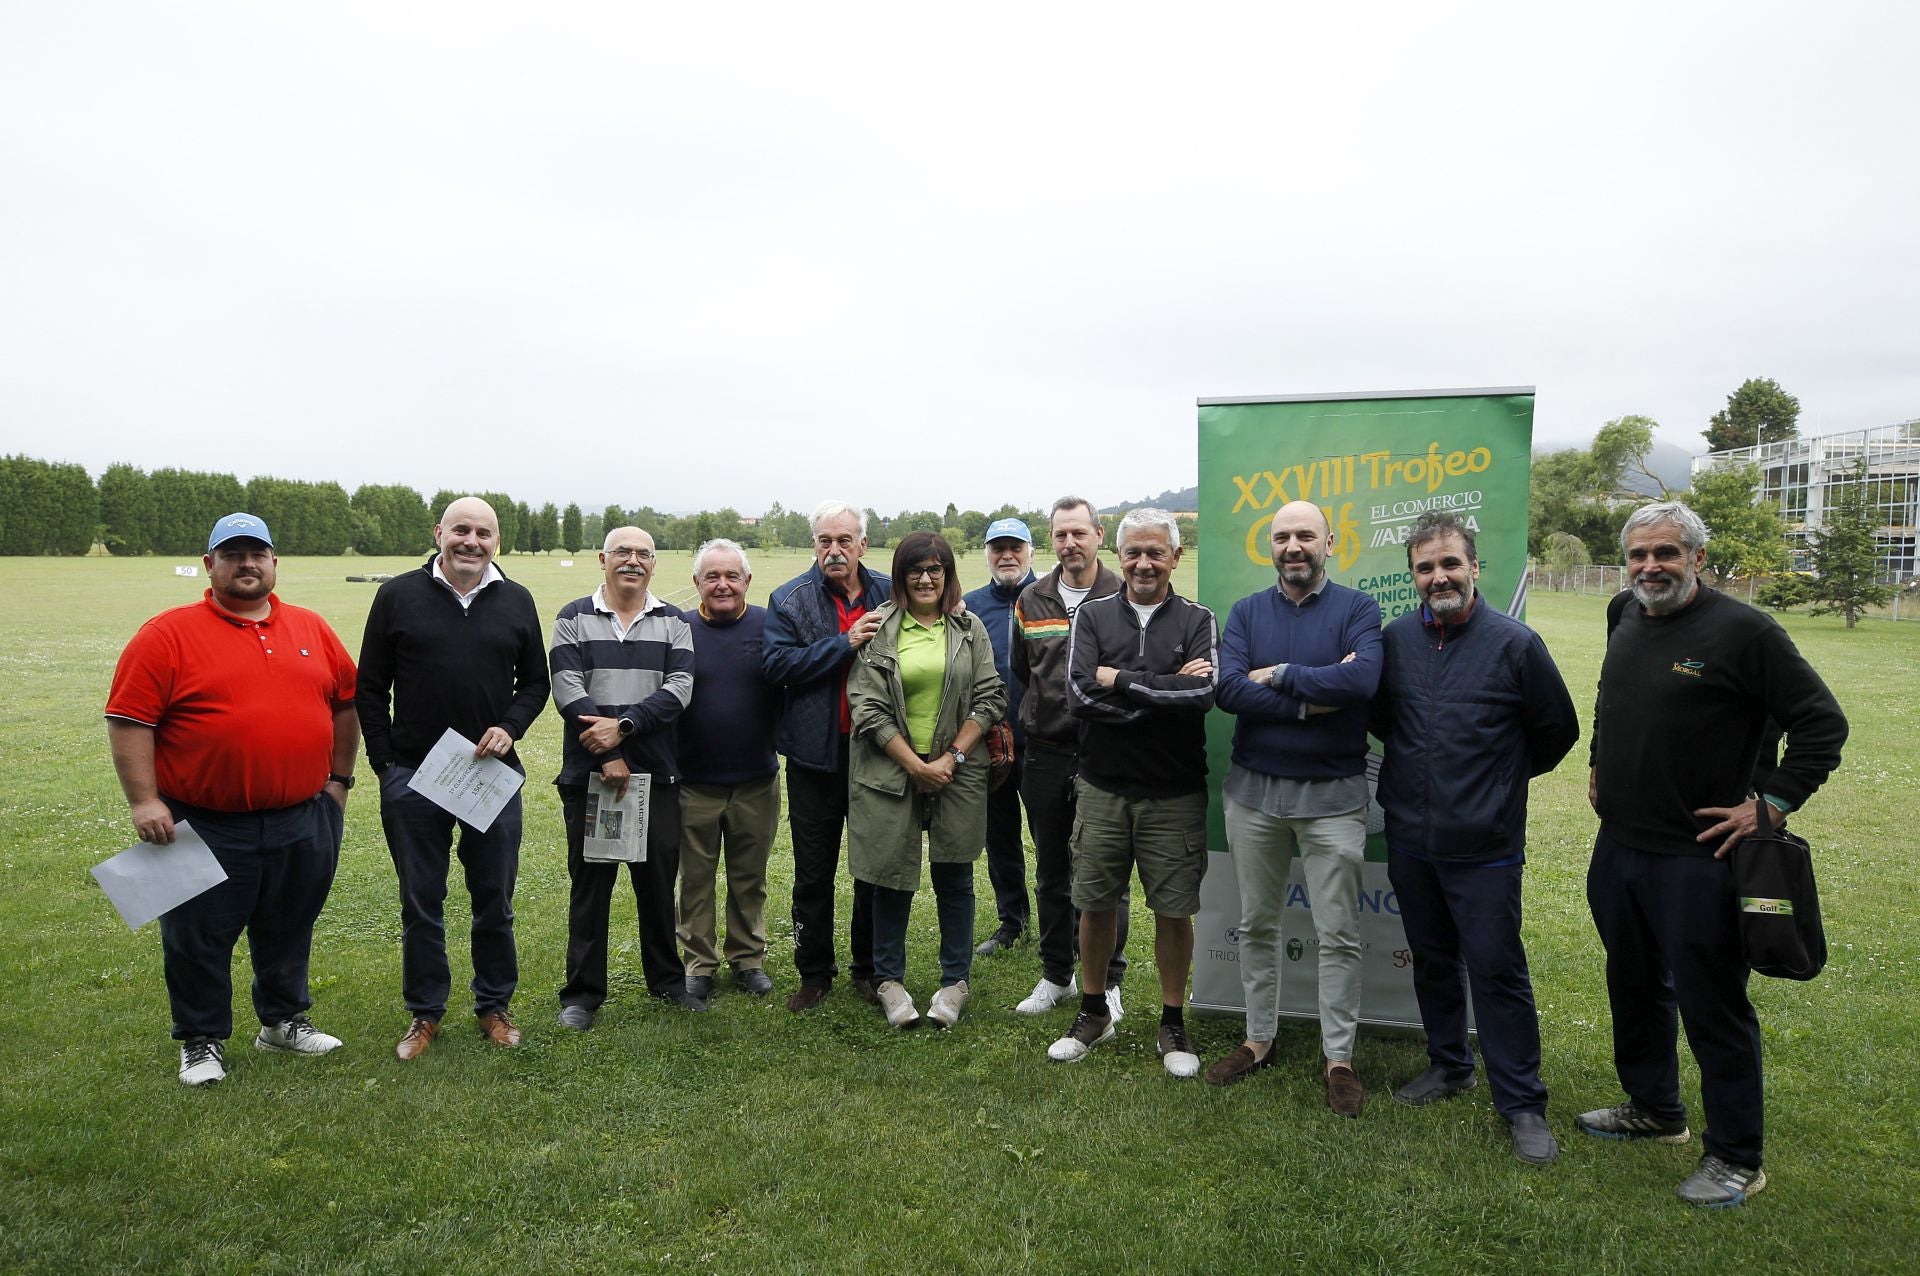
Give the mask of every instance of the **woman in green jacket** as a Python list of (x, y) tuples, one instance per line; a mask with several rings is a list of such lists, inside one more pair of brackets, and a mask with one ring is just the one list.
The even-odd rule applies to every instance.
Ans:
[(925, 858), (935, 892), (940, 931), (941, 986), (928, 1007), (928, 1017), (944, 1028), (957, 1021), (967, 1000), (974, 927), (973, 863), (984, 850), (989, 767), (983, 735), (1004, 716), (1006, 698), (985, 628), (975, 617), (957, 611), (961, 598), (954, 553), (943, 536), (915, 531), (898, 542), (892, 564), (893, 593), (878, 632), (860, 650), (849, 671), (847, 693), (853, 731), (849, 774), (848, 860), (854, 878), (874, 885), (874, 966), (880, 1003), (891, 1027), (917, 1025), (919, 1013), (905, 986), (905, 941), (911, 905)]

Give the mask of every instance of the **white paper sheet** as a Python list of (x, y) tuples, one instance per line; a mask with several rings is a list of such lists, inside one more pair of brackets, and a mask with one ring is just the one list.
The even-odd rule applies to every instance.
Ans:
[(475, 743), (448, 728), (409, 779), (408, 786), (480, 832), (487, 831), (499, 813), (524, 784), (524, 777), (498, 758), (475, 758)]
[(143, 840), (90, 870), (129, 928), (137, 930), (165, 912), (201, 894), (228, 878), (215, 856), (186, 821), (175, 824), (175, 841), (166, 847)]

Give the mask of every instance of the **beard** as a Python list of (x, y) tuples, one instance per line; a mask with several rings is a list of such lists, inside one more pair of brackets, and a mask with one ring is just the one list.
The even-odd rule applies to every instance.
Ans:
[(1635, 599), (1646, 612), (1656, 615), (1668, 614), (1679, 609), (1691, 597), (1697, 578), (1694, 572), (1689, 568), (1676, 575), (1671, 573), (1663, 574), (1658, 583), (1646, 581), (1637, 575), (1630, 586)]
[(1469, 590), (1449, 590), (1444, 592), (1436, 590), (1430, 592), (1425, 601), (1429, 609), (1437, 619), (1448, 621), (1456, 619), (1466, 612), (1474, 596)]

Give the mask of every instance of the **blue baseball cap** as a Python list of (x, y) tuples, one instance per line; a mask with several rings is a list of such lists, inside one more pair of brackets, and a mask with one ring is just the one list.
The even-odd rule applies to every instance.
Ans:
[(236, 512), (221, 519), (215, 524), (210, 534), (207, 549), (209, 553), (226, 541), (237, 538), (249, 538), (259, 541), (272, 549), (273, 543), (269, 530), (264, 521), (247, 513)]
[(996, 520), (987, 527), (983, 537), (983, 543), (990, 543), (994, 540), (1004, 538), (1017, 539), (1029, 545), (1033, 544), (1032, 534), (1027, 524), (1019, 518), (1008, 517)]

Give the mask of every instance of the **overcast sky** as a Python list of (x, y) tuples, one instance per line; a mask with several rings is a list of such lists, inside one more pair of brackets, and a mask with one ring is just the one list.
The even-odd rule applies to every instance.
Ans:
[(1607, 418), (1643, 412), (1685, 448), (1744, 377), (1771, 376), (1800, 397), (1809, 434), (1920, 417), (1920, 92), (1911, 69), (1920, 23), (1911, 4), (1120, 5), (168, 4), (0, 1), (0, 448), (102, 468), (114, 461), (421, 488), (502, 489), (523, 500), (759, 511), (836, 496), (880, 509), (1044, 503), (1068, 488), (1108, 503), (1194, 482), (1196, 397), (1536, 384), (1536, 444), (1584, 444)]

